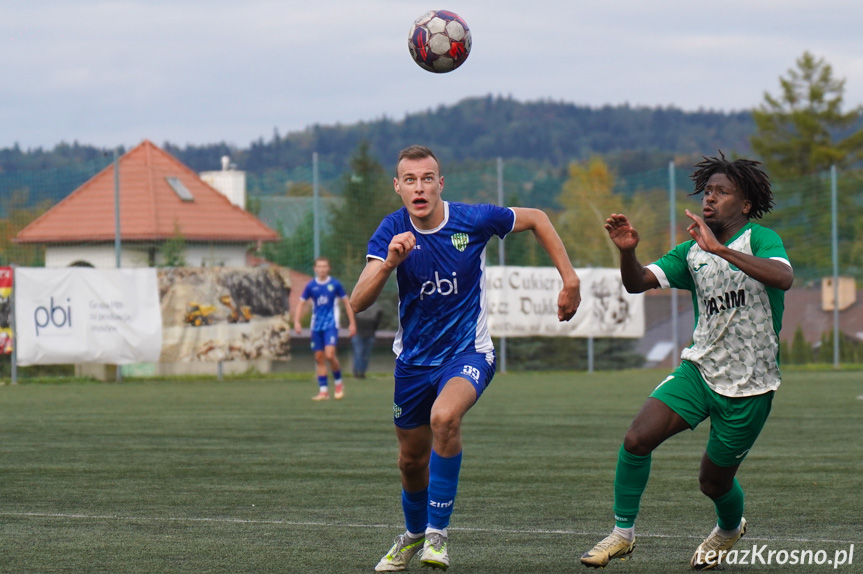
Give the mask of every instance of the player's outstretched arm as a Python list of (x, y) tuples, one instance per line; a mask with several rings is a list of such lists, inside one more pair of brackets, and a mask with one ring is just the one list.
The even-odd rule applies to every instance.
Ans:
[(356, 335), (356, 327), (355, 316), (350, 300), (349, 296), (342, 297), (349, 323), (349, 336), (352, 337)]
[(307, 300), (300, 299), (299, 303), (294, 313), (294, 327), (296, 334), (302, 334), (301, 320)]
[(723, 258), (754, 279), (768, 286), (784, 290), (789, 290), (793, 282), (793, 269), (784, 262), (746, 254), (729, 248), (718, 241), (713, 233), (700, 216), (686, 210), (686, 214), (693, 222), (686, 228), (702, 250), (716, 255)]
[(368, 308), (378, 297), (382, 291), (392, 271), (384, 268), (384, 262), (378, 259), (369, 258), (349, 298), (350, 307), (355, 314)]
[(350, 296), (350, 304), (354, 312), (361, 312), (370, 306), (379, 296), (392, 272), (410, 255), (416, 244), (416, 239), (412, 232), (404, 232), (393, 237), (388, 247), (387, 259), (383, 261), (370, 257)]
[(640, 240), (637, 230), (631, 224), (626, 216), (622, 214), (611, 214), (604, 225), (612, 241), (620, 252), (620, 268), (622, 282), (628, 293), (640, 293), (659, 286), (658, 281), (651, 271), (644, 267), (638, 260), (635, 254), (635, 250)]
[(559, 321), (568, 321), (574, 316), (581, 302), (580, 289), (580, 281), (572, 265), (562, 241), (545, 212), (538, 209), (528, 208), (513, 208), (516, 218), (513, 232), (531, 230), (542, 247), (546, 250), (560, 274), (564, 285), (558, 297), (558, 315)]

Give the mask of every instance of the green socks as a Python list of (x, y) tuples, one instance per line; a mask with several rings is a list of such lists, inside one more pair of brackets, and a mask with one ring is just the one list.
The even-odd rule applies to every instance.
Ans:
[(743, 515), (744, 503), (744, 493), (737, 479), (734, 477), (732, 489), (724, 495), (714, 500), (717, 517), (717, 523), (720, 529), (730, 531), (736, 530), (740, 524)]
[(646, 487), (650, 473), (651, 455), (641, 456), (630, 454), (621, 446), (619, 452), (614, 485), (614, 511), (617, 528), (629, 528), (633, 527), (639, 508), (641, 497)]
[[(650, 473), (651, 455), (642, 456), (634, 455), (628, 452), (621, 446), (619, 451), (614, 484), (614, 511), (617, 528), (632, 528), (639, 511), (641, 497), (646, 487)], [(718, 526), (721, 530), (733, 531), (737, 529), (741, 521), (744, 507), (744, 493), (736, 477), (731, 490), (727, 493), (713, 501), (715, 506)]]

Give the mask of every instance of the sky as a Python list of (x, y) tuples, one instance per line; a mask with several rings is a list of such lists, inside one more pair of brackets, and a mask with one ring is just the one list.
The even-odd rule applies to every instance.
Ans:
[[(394, 120), (473, 97), (501, 96), (523, 101), (555, 101), (595, 107), (616, 105), (676, 107), (685, 110), (741, 111), (759, 106), (767, 93), (779, 94), (779, 81), (806, 50), (832, 65), (835, 77), (845, 80), (845, 110), (863, 104), (863, 45), (860, 41), (863, 4), (860, 0), (735, 0), (713, 3), (684, 0), (449, 0), (443, 4), (406, 0), (139, 0), (0, 0), (0, 148), (51, 149), (60, 142), (131, 147), (145, 139), (179, 145), (226, 142), (242, 149), (257, 139), (304, 130), (313, 125), (344, 125), (387, 118)], [(418, 67), (409, 56), (406, 37), (414, 20), (431, 8), (456, 11), (470, 26), (474, 46), (464, 66), (448, 74), (433, 74)]]

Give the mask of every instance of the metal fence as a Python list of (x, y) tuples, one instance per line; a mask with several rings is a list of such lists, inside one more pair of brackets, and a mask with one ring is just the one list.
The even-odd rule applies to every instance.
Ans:
[[(445, 199), (543, 208), (552, 218), (565, 242), (575, 267), (617, 267), (616, 251), (610, 245), (601, 223), (611, 210), (627, 213), (643, 238), (637, 254), (644, 264), (655, 260), (676, 243), (688, 239), (686, 209), (700, 210), (700, 196), (692, 197), (691, 166), (665, 165), (643, 173), (621, 175), (591, 171), (586, 164), (558, 167), (501, 159), (488, 162), (465, 162), (445, 166)], [(833, 170), (804, 178), (772, 182), (777, 206), (760, 223), (777, 231), (782, 237), (795, 271), (795, 287), (788, 293), (786, 318), (781, 335), (786, 361), (824, 361), (834, 364), (859, 360), (863, 326), (855, 284), (843, 295), (839, 287), (859, 279), (863, 273), (863, 188), (859, 173)], [(313, 256), (319, 254), (332, 258), (335, 273), (350, 289), (364, 263), (365, 244), (346, 246), (337, 239), (345, 234), (344, 191), (353, 174), (331, 174), (319, 181), (313, 157), (307, 165), (266, 173), (248, 174), (248, 208), (282, 236), (282, 241), (266, 246), (249, 245), (252, 254), (309, 273)], [(659, 292), (647, 294), (647, 333), (643, 340), (578, 340), (514, 339), (504, 342), (510, 369), (601, 369), (674, 364), (680, 349), (688, 344), (693, 322), (692, 303), (687, 293)], [(112, 169), (112, 158), (69, 167), (37, 169), (19, 173), (0, 173), (0, 266), (43, 266), (46, 246), (16, 244), (15, 235), (103, 169)], [(542, 252), (530, 237), (513, 236), (502, 242), (492, 241), (488, 251), (488, 264), (547, 265)], [(379, 220), (361, 212), (349, 214), (347, 226), (355, 224), (366, 238)], [(392, 309), (384, 329), (395, 327), (393, 284), (385, 295)], [(116, 266), (113, 242), (97, 266)], [(394, 194), (389, 174), (380, 181), (380, 194)], [(59, 243), (52, 246), (75, 249), (76, 244)], [(122, 189), (125, 176), (121, 169), (118, 186)], [(807, 347), (791, 352), (794, 345)], [(116, 245), (122, 246), (122, 231)]]

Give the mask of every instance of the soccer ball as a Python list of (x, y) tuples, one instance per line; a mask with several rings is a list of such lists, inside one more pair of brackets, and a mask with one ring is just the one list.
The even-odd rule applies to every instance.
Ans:
[(408, 45), (411, 56), (418, 65), (428, 71), (436, 73), (444, 73), (452, 71), (462, 65), (469, 55), (471, 48), (471, 32), (463, 19), (453, 12), (442, 10), (431, 10), (416, 19), (411, 28), (408, 40)]

